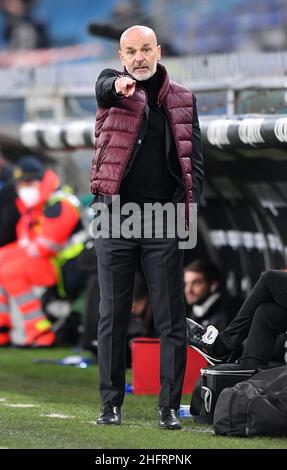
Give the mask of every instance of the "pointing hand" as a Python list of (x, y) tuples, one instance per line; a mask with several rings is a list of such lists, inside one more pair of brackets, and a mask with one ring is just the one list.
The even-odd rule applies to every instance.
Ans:
[(136, 82), (136, 81), (129, 77), (125, 76), (124, 77), (120, 77), (115, 80), (115, 89), (117, 94), (124, 95), (125, 97), (129, 97), (133, 95), (135, 90)]

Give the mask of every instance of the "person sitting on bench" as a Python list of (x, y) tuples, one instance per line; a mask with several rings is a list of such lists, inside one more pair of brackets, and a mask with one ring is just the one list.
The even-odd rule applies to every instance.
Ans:
[(190, 319), (187, 319), (188, 343), (205, 357), (210, 364), (217, 364), (226, 361), (232, 352), (246, 339), (242, 356), (238, 361), (241, 368), (256, 368), (268, 365), (271, 359), (278, 334), (287, 332), (287, 272), (279, 270), (268, 270), (262, 274), (254, 286), (251, 292), (243, 304), (234, 320), (220, 333), (215, 327), (210, 325), (206, 329)]

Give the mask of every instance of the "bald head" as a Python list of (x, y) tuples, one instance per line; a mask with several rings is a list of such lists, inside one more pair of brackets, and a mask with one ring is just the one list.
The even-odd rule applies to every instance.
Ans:
[(140, 81), (149, 79), (155, 72), (157, 64), (161, 57), (160, 48), (157, 43), (157, 38), (155, 32), (149, 27), (139, 25), (135, 25), (124, 31), (120, 39), (120, 48), (119, 53), (122, 64), (135, 79)]
[(135, 25), (125, 30), (122, 34), (120, 38), (120, 50), (124, 47), (126, 43), (130, 43), (128, 42), (139, 38), (140, 37), (148, 41), (156, 46), (157, 46), (157, 38), (155, 33), (151, 28), (144, 26), (139, 25)]

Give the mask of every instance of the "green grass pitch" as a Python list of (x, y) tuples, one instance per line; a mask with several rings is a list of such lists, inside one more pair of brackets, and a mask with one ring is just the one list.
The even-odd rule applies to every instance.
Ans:
[[(60, 359), (74, 353), (66, 349), (42, 350), (26, 350), (5, 348), (0, 350), (0, 448), (19, 449), (165, 449), (287, 449), (287, 438), (255, 438), (249, 439), (218, 437), (214, 435), (211, 427), (196, 425), (191, 418), (182, 418), (183, 429), (179, 431), (168, 431), (158, 429), (157, 397), (127, 394), (124, 402), (122, 425), (118, 427), (108, 426), (99, 426), (95, 424), (100, 406), (98, 390), (98, 368), (94, 365), (84, 369), (67, 366), (33, 363), (34, 358)], [(182, 400), (182, 404), (188, 404), (191, 398), (186, 394)], [(131, 381), (130, 371), (128, 371), (127, 382)]]

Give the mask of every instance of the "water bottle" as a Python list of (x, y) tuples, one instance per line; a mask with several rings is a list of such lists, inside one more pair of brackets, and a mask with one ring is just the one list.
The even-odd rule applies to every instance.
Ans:
[(192, 416), (190, 412), (190, 405), (180, 405), (180, 409), (178, 411), (178, 416), (181, 418), (191, 418)]
[(133, 386), (130, 384), (126, 384), (125, 387), (125, 391), (126, 395), (128, 393), (133, 393)]
[(88, 366), (93, 364), (93, 360), (90, 358), (85, 357), (83, 358), (82, 358), (78, 365), (75, 366), (78, 367), (84, 369), (82, 368), (87, 368)]
[(73, 356), (68, 356), (63, 359), (58, 361), (58, 364), (61, 365), (69, 365), (74, 366), (80, 368), (85, 368), (92, 364), (92, 359), (87, 357), (83, 357), (79, 355), (71, 355)]
[(93, 364), (93, 362), (92, 358), (79, 356), (78, 355), (76, 356), (68, 356), (62, 359), (55, 359), (37, 358), (33, 359), (33, 363), (37, 363), (39, 364), (44, 363), (48, 364), (65, 365), (73, 366), (79, 368), (85, 368)]

